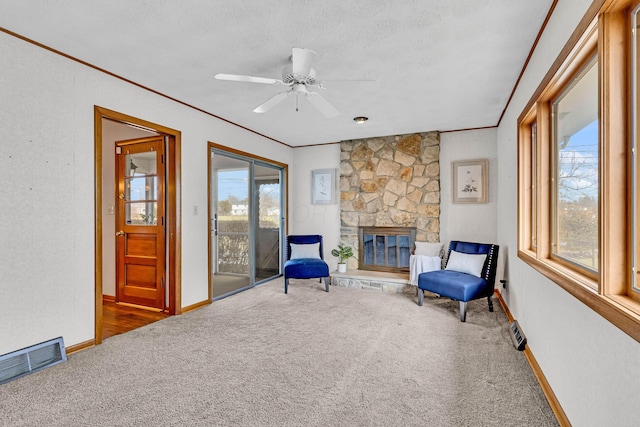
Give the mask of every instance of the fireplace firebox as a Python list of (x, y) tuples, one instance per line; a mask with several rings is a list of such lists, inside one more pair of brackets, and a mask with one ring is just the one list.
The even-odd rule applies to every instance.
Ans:
[(410, 256), (415, 244), (416, 231), (416, 227), (359, 227), (359, 270), (367, 270), (393, 272), (409, 272), (409, 264)]

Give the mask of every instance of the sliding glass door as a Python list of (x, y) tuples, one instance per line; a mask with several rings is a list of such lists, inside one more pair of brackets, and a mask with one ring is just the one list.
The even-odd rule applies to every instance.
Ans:
[(248, 288), (260, 282), (280, 275), (284, 217), (282, 190), (284, 174), (282, 167), (212, 147), (210, 153), (210, 263), (212, 294), (213, 299), (223, 297)]
[(281, 224), (282, 216), (281, 203), (282, 205), (280, 169), (273, 166), (256, 164), (254, 169), (255, 175), (253, 182), (254, 188), (255, 214), (253, 223), (255, 234), (255, 260), (254, 269), (256, 282), (267, 279), (280, 273), (280, 252), (282, 228)]

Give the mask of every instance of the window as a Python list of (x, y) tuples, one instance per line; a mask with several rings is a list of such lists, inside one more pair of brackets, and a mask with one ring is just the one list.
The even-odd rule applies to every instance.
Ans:
[(553, 220), (552, 253), (564, 260), (593, 271), (597, 271), (598, 239), (598, 75), (597, 62), (594, 58), (552, 105), (554, 158), (553, 189)]
[(536, 226), (536, 192), (537, 170), (537, 123), (533, 122), (530, 127), (530, 163), (531, 177), (529, 187), (530, 194), (529, 197), (529, 201), (531, 208), (531, 214), (529, 226), (530, 228), (530, 247), (535, 250), (537, 245)]
[(633, 212), (631, 216), (633, 231), (633, 236), (635, 236), (631, 251), (633, 263), (632, 274), (632, 290), (637, 293), (640, 292), (640, 281), (637, 276), (640, 272), (640, 250), (637, 249), (640, 244), (640, 223), (639, 219), (640, 213), (640, 177), (638, 159), (638, 140), (640, 136), (640, 120), (637, 118), (640, 111), (640, 42), (638, 30), (640, 23), (640, 6), (638, 6), (632, 11), (631, 30), (633, 35), (632, 40), (632, 97), (633, 101), (632, 114), (632, 157), (632, 175), (631, 186), (634, 197), (633, 200)]
[(518, 120), (518, 213), (518, 257), (640, 342), (640, 163), (637, 154), (640, 131), (640, 39), (636, 29), (640, 24), (639, 0), (603, 1), (600, 10), (590, 9), (540, 84)]

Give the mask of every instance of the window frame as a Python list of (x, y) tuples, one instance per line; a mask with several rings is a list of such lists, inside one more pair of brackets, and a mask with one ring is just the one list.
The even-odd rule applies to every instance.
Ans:
[[(629, 143), (632, 132), (632, 98), (629, 89), (632, 85), (631, 14), (640, 0), (600, 0), (593, 3), (534, 93), (518, 119), (518, 257), (537, 271), (554, 282), (640, 343), (640, 295), (633, 290), (633, 252), (635, 240), (631, 235), (634, 230), (632, 198), (632, 157)], [(595, 55), (598, 63), (599, 99), (598, 117), (599, 151), (598, 215), (599, 219), (598, 272), (594, 274), (551, 254), (551, 236), (553, 229), (552, 206), (553, 200), (551, 163), (553, 152), (551, 117), (551, 104), (570, 84)], [(532, 163), (531, 154), (532, 146), (530, 125), (535, 122), (537, 127), (536, 161)], [(532, 244), (531, 232), (533, 228), (530, 221), (535, 221), (536, 245)], [(537, 170), (531, 170), (534, 163)]]
[[(632, 224), (633, 235), (636, 239), (636, 242), (640, 242), (640, 222), (637, 220), (640, 215), (640, 168), (638, 152), (638, 147), (640, 136), (640, 121), (637, 116), (640, 111), (640, 39), (640, 31), (637, 30), (640, 23), (640, 2), (633, 7), (630, 7), (630, 13), (629, 26), (632, 32), (630, 59), (631, 68), (630, 87), (633, 101), (631, 107), (631, 150), (630, 173), (631, 177), (630, 182), (631, 191), (634, 196), (630, 214), (630, 220)], [(638, 276), (640, 267), (640, 252), (635, 244), (632, 243), (630, 249), (631, 258), (633, 265), (631, 284), (632, 296), (636, 301), (640, 300), (640, 281)]]
[(550, 91), (555, 94), (551, 99), (548, 99), (551, 116), (551, 132), (550, 141), (544, 141), (550, 143), (551, 180), (550, 181), (552, 185), (550, 189), (551, 197), (549, 209), (551, 213), (550, 223), (551, 227), (550, 232), (550, 244), (551, 242), (550, 255), (551, 259), (568, 268), (574, 270), (579, 274), (583, 274), (590, 279), (597, 281), (598, 270), (578, 263), (560, 254), (557, 247), (560, 239), (559, 234), (558, 215), (559, 196), (558, 183), (559, 179), (558, 174), (558, 170), (559, 164), (557, 127), (556, 106), (580, 81), (591, 70), (598, 67), (598, 56), (595, 47), (593, 38), (584, 47), (584, 54), (592, 53), (581, 68), (573, 70), (569, 75), (569, 83), (558, 88), (559, 92), (555, 93), (557, 90)]
[(529, 246), (531, 250), (535, 251), (537, 247), (537, 217), (536, 213), (537, 199), (537, 183), (538, 179), (537, 170), (538, 157), (537, 152), (538, 143), (537, 126), (537, 122), (535, 118), (529, 126), (530, 130), (529, 140), (530, 147), (529, 149), (531, 173), (528, 186), (530, 193), (528, 199), (530, 200), (531, 208), (530, 207), (531, 217), (529, 221), (531, 241), (528, 246)]

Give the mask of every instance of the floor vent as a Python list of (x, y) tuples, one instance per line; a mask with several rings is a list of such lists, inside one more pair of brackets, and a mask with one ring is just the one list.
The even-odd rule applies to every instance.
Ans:
[(510, 333), (511, 339), (513, 343), (517, 350), (522, 351), (524, 350), (526, 343), (526, 338), (520, 327), (520, 326), (516, 320), (511, 323), (510, 328)]
[(64, 346), (63, 338), (59, 337), (48, 341), (6, 354), (0, 356), (0, 385), (10, 381), (61, 362), (66, 361), (66, 352)]

